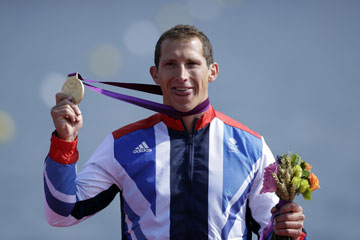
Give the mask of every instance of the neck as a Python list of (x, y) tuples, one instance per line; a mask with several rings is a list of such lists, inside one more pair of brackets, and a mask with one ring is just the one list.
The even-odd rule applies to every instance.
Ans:
[(191, 115), (191, 116), (182, 117), (183, 124), (184, 124), (186, 129), (189, 134), (191, 134), (193, 130), (193, 125), (196, 118), (200, 118), (204, 113), (200, 113), (200, 114)]

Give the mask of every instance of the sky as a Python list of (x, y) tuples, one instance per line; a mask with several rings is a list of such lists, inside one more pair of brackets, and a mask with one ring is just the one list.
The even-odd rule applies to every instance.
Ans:
[[(213, 44), (215, 61), (219, 64), (220, 72), (216, 81), (209, 85), (210, 101), (214, 108), (241, 122), (264, 136), (274, 155), (289, 152), (298, 153), (313, 166), (312, 170), (319, 178), (321, 188), (315, 191), (310, 201), (304, 201), (300, 195), (295, 199), (303, 208), (306, 216), (305, 227), (311, 239), (355, 239), (359, 234), (358, 230), (360, 207), (358, 201), (360, 193), (357, 183), (360, 164), (359, 150), (360, 118), (359, 106), (360, 98), (360, 1), (354, 0), (228, 0), (92, 1), (76, 0), (18, 1), (0, 0), (0, 124), (0, 239), (51, 239), (121, 239), (120, 200), (117, 196), (108, 208), (82, 223), (68, 228), (55, 228), (48, 225), (44, 217), (43, 164), (49, 149), (53, 127), (50, 110), (55, 103), (55, 93), (60, 91), (68, 73), (79, 72), (83, 77), (93, 80), (152, 83), (148, 68), (153, 64), (153, 49), (158, 38), (163, 31), (179, 23), (193, 24), (207, 34)], [(84, 118), (84, 125), (79, 134), (79, 170), (106, 136), (112, 131), (134, 121), (147, 117), (153, 112), (109, 98), (85, 89), (85, 97), (79, 106)], [(140, 93), (115, 89), (120, 92), (161, 102), (161, 97)]]

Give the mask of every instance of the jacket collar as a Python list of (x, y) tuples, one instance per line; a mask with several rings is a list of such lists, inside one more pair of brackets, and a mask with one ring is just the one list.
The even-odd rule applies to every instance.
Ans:
[[(205, 127), (215, 118), (216, 114), (216, 113), (213, 107), (210, 105), (209, 107), (202, 116), (198, 119), (196, 123), (195, 130), (199, 130)], [(180, 118), (174, 118), (164, 114), (160, 114), (160, 116), (163, 122), (170, 128), (174, 130), (181, 131), (185, 131), (184, 125), (183, 124)]]

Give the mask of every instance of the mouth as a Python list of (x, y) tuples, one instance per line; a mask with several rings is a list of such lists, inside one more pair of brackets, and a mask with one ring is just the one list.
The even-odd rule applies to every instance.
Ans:
[(174, 91), (185, 92), (193, 88), (185, 87), (175, 87), (172, 89), (176, 90)]
[(172, 89), (175, 94), (178, 95), (183, 96), (188, 95), (192, 93), (193, 89), (192, 87), (173, 87)]

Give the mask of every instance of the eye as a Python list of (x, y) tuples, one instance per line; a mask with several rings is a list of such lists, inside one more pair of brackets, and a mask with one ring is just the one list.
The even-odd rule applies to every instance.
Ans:
[(163, 65), (163, 66), (167, 67), (171, 67), (175, 66), (175, 62), (171, 61), (166, 61), (168, 62), (164, 62)]
[(197, 67), (195, 66), (200, 65), (196, 62), (194, 61), (190, 61), (186, 64), (190, 67)]

